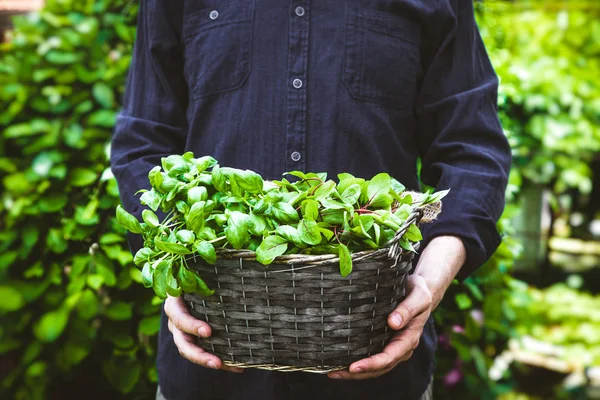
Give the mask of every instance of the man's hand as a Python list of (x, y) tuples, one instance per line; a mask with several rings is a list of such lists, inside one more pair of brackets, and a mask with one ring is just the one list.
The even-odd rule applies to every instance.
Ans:
[(213, 369), (219, 369), (239, 373), (244, 372), (242, 368), (231, 367), (224, 365), (218, 357), (207, 352), (203, 349), (195, 344), (195, 337), (209, 337), (211, 334), (211, 329), (208, 324), (191, 316), (182, 298), (169, 296), (165, 302), (164, 308), (168, 319), (168, 327), (173, 335), (174, 342), (178, 349), (181, 356), (196, 364)]
[(408, 295), (388, 317), (388, 324), (390, 328), (398, 331), (391, 339), (381, 353), (372, 356), (358, 361), (349, 366), (349, 371), (336, 371), (328, 374), (329, 378), (340, 379), (368, 379), (380, 376), (390, 371), (401, 362), (408, 360), (418, 345), (425, 324), (431, 313), (439, 303), (447, 289), (465, 261), (466, 255), (465, 249), (460, 239), (453, 237), (439, 237), (432, 240), (423, 253), (414, 274), (408, 278)]

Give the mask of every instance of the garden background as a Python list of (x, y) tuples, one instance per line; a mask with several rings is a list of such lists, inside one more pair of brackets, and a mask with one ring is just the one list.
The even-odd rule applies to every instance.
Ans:
[[(114, 217), (119, 194), (108, 163), (109, 143), (131, 56), (137, 6), (133, 0), (47, 0), (43, 8), (15, 18), (9, 28), (7, 16), (40, 2), (0, 0), (0, 31), (5, 29), (0, 55), (0, 397), (7, 399), (102, 398), (151, 399), (156, 389), (155, 348), (161, 302), (143, 287), (120, 227)], [(508, 205), (498, 228), (506, 235), (494, 257), (463, 285), (453, 285), (436, 315), (440, 338), (435, 398), (466, 399), (571, 399), (600, 398), (600, 87), (600, 1), (489, 1), (476, 2), (480, 29), (501, 82), (499, 105), (503, 125), (513, 148), (514, 164), (506, 196)]]

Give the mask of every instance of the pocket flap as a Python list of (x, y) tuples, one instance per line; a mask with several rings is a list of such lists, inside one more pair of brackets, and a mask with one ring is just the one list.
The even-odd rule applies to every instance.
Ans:
[(214, 28), (214, 27), (236, 23), (249, 21), (253, 18), (254, 5), (254, 1), (233, 1), (223, 3), (211, 8), (195, 9), (190, 6), (186, 7), (183, 24), (186, 35), (192, 33)]
[(348, 24), (396, 37), (403, 39), (416, 44), (420, 44), (420, 25), (401, 16), (378, 10), (358, 8), (349, 8), (347, 14), (348, 20)]

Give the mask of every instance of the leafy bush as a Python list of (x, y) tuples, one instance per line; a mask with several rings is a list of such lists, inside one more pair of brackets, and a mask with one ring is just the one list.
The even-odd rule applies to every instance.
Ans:
[(22, 399), (42, 398), (55, 392), (68, 399), (68, 393), (91, 393), (103, 398), (112, 390), (123, 393), (150, 393), (155, 379), (153, 336), (157, 333), (160, 302), (139, 284), (142, 276), (133, 265), (123, 229), (115, 222), (114, 211), (118, 201), (117, 187), (109, 169), (107, 149), (130, 61), (135, 28), (136, 5), (124, 0), (50, 0), (40, 13), (16, 19), (13, 41), (0, 47), (0, 175), (2, 185), (0, 208), (0, 311), (3, 320), (0, 329), (0, 397)]
[[(532, 182), (548, 186), (557, 196), (572, 188), (586, 194), (591, 190), (589, 162), (600, 149), (600, 84), (597, 79), (600, 74), (600, 23), (597, 18), (598, 12), (570, 11), (556, 12), (532, 9), (525, 11), (513, 4), (498, 2), (482, 2), (477, 16), (481, 32), (501, 82), (499, 99), (500, 115), (513, 149), (513, 166), (507, 192), (508, 206), (499, 224), (500, 230), (510, 235), (510, 221), (517, 213), (516, 205), (520, 188)], [(523, 305), (527, 285), (511, 277), (509, 273), (520, 251), (519, 242), (508, 236), (491, 260), (462, 285), (452, 286), (436, 314), (436, 321), (440, 331), (440, 349), (438, 353), (437, 388), (439, 397), (491, 399), (518, 388), (519, 384), (510, 373), (500, 382), (490, 379), (488, 372), (496, 357), (503, 352), (509, 339), (530, 332), (528, 308)], [(584, 348), (597, 352), (598, 344), (588, 341), (575, 347), (579, 352)], [(544, 315), (536, 315), (538, 337), (548, 332), (540, 327)], [(588, 303), (583, 297), (572, 297), (580, 309)], [(544, 323), (550, 326), (554, 320), (546, 319)], [(566, 328), (556, 332), (571, 332)], [(586, 327), (595, 322), (588, 321)]]
[(600, 7), (596, 10), (576, 10), (546, 11), (539, 9), (526, 10), (498, 2), (483, 6), (480, 15), (481, 31), (501, 82), (499, 102), (503, 124), (507, 130), (513, 149), (516, 178), (547, 185), (559, 194), (573, 187), (586, 195), (591, 191), (591, 173), (589, 164), (594, 155), (600, 152), (600, 48)]

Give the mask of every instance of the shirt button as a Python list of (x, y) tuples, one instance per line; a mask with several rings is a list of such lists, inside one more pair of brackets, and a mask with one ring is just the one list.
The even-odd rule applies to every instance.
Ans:
[(214, 11), (211, 11), (209, 15), (210, 19), (214, 20), (218, 18), (219, 14), (217, 10), (212, 10)]
[(301, 154), (299, 152), (295, 151), (291, 153), (291, 158), (294, 162), (298, 162), (301, 158)]
[(302, 17), (305, 13), (305, 9), (303, 7), (299, 6), (295, 8), (295, 11), (296, 15)]
[(302, 80), (298, 79), (294, 79), (292, 83), (294, 88), (298, 89), (302, 87), (303, 83)]

